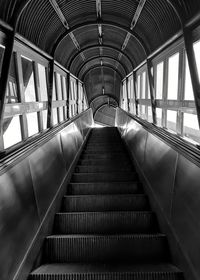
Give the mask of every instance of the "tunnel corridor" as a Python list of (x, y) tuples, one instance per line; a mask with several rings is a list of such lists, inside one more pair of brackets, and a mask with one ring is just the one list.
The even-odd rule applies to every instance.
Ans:
[(0, 249), (0, 280), (188, 280), (200, 280), (200, 114), (200, 0), (0, 0)]
[(145, 195), (137, 174), (119, 134), (117, 128), (103, 128), (101, 129), (92, 129), (73, 173), (67, 189), (67, 193), (63, 198), (60, 212), (55, 215), (52, 235), (46, 237), (43, 250), (41, 266), (33, 271), (30, 276), (29, 280), (86, 279), (144, 279), (153, 280), (157, 279), (168, 280), (174, 279), (183, 280), (181, 271), (170, 263), (171, 259), (166, 236), (160, 233), (155, 213), (151, 211), (147, 196)]

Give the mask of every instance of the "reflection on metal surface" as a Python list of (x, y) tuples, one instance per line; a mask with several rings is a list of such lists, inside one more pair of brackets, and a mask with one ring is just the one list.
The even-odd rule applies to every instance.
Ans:
[[(200, 240), (199, 236), (200, 228), (199, 218), (200, 208), (200, 193), (199, 189), (200, 171), (200, 166), (195, 164), (183, 155), (156, 136), (149, 132), (123, 111), (118, 109), (117, 112), (116, 124), (120, 126), (120, 132), (125, 140), (130, 151), (142, 172), (145, 177), (145, 187), (150, 197), (154, 210), (158, 213), (159, 222), (167, 233), (169, 232), (169, 239), (174, 257), (181, 265), (186, 275), (192, 275), (190, 265), (192, 262), (194, 270), (199, 279), (200, 273), (199, 261), (200, 257)], [(136, 124), (134, 127), (134, 121)]]
[[(62, 183), (69, 168), (85, 138), (89, 128), (93, 125), (92, 111), (91, 109), (83, 113), (71, 123), (60, 131), (54, 134), (52, 139), (48, 139), (44, 142), (38, 145), (36, 149), (27, 152), (26, 156), (24, 155), (5, 169), (2, 172), (0, 179), (0, 241), (1, 247), (0, 256), (1, 266), (0, 271), (1, 279), (6, 280), (12, 280), (17, 271), (20, 275), (20, 269), (27, 271), (31, 269), (32, 263), (28, 260), (26, 261), (28, 247), (33, 245), (33, 241), (36, 236), (37, 231), (54, 198)], [(24, 267), (24, 263), (28, 263), (28, 267)], [(39, 236), (43, 240), (44, 236)], [(45, 230), (42, 234), (46, 235)]]

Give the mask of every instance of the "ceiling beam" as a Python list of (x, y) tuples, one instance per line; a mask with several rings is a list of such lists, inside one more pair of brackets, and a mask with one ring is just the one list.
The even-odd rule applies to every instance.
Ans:
[[(59, 6), (56, 0), (49, 0), (50, 3), (54, 9), (59, 18), (61, 22), (65, 28), (66, 30), (70, 30), (70, 28), (69, 24), (66, 19)], [(70, 32), (69, 35), (74, 45), (79, 52), (80, 50), (80, 46), (73, 32)], [(81, 56), (83, 61), (85, 61), (85, 58), (83, 54)]]
[(147, 0), (140, 0), (137, 7), (136, 11), (133, 17), (131, 22), (131, 26), (130, 29), (133, 30), (133, 29), (136, 25), (142, 11)]
[[(151, 52), (149, 47), (145, 45), (142, 38), (134, 31), (129, 29), (129, 28), (124, 26), (119, 23), (114, 22), (110, 21), (102, 21), (101, 23), (102, 25), (114, 27), (124, 31), (130, 33), (132, 37), (136, 40), (141, 47), (145, 55), (148, 56), (150, 53)], [(70, 32), (74, 32), (81, 29), (82, 28), (91, 26), (95, 26), (99, 24), (98, 21), (89, 21), (91, 22), (86, 22), (76, 25), (70, 29), (65, 31), (66, 32), (62, 33), (56, 41), (52, 49), (51, 55), (54, 56), (55, 53), (58, 47), (64, 39), (68, 36)]]
[[(130, 57), (125, 53), (121, 50), (120, 49), (113, 46), (108, 45), (104, 45), (100, 46), (96, 44), (97, 45), (94, 45), (88, 46), (82, 49), (71, 58), (69, 63), (70, 64), (66, 63), (66, 68), (70, 69), (69, 70), (69, 72), (74, 61), (77, 57), (78, 56), (83, 52), (95, 49), (96, 48), (104, 49), (108, 49), (116, 51), (120, 53), (121, 57), (123, 56), (126, 57), (126, 58), (129, 62), (132, 68), (134, 69), (135, 65), (135, 60), (134, 63), (132, 62)], [(101, 52), (100, 55), (103, 55), (103, 51), (102, 50), (102, 54)]]
[[(131, 22), (130, 29), (132, 31), (136, 25), (142, 11), (146, 2), (146, 0), (140, 0), (137, 7), (136, 11), (133, 17)], [(128, 32), (122, 45), (121, 49), (123, 52), (126, 48), (131, 37), (129, 32)], [(120, 60), (120, 57), (117, 58)]]
[[(102, 17), (102, 5), (101, 0), (96, 0), (96, 9), (97, 17), (97, 21), (101, 21)], [(103, 37), (102, 24), (100, 24), (102, 23), (98, 24), (98, 35), (99, 45), (102, 45), (103, 43)]]
[[(112, 57), (108, 56), (95, 56), (91, 58), (84, 62), (80, 67), (78, 71), (76, 76), (79, 77), (79, 75), (83, 68), (90, 62), (96, 59), (100, 59), (100, 60), (105, 58), (111, 60), (115, 61), (113, 62), (118, 62), (118, 60)], [(128, 71), (127, 67), (120, 62), (119, 63), (123, 69), (124, 73), (126, 74), (125, 77), (128, 73)]]
[[(84, 73), (82, 77), (82, 80), (84, 80), (86, 75), (91, 71), (102, 67), (101, 65), (99, 64), (97, 64), (92, 66), (85, 72)], [(103, 67), (106, 68), (113, 70), (115, 72), (120, 76), (120, 77), (122, 81), (123, 77), (121, 73), (114, 67), (110, 65), (104, 65)]]

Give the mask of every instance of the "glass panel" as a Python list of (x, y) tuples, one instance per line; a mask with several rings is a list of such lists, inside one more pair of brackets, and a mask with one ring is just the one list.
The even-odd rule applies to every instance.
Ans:
[(67, 107), (65, 105), (64, 110), (64, 119), (67, 119)]
[(176, 53), (176, 54), (172, 56), (169, 58), (168, 73), (168, 99), (172, 100), (176, 100), (178, 95), (178, 86), (179, 76), (178, 78), (179, 72), (179, 53)]
[(53, 81), (53, 91), (52, 100), (54, 100), (55, 102), (56, 98), (56, 93), (55, 80), (55, 74), (54, 72)]
[(58, 117), (57, 108), (53, 108), (53, 125), (56, 125), (58, 122)]
[(147, 83), (148, 97), (146, 98), (151, 99), (150, 90), (149, 79), (147, 79)]
[(3, 125), (3, 129), (4, 133), (3, 136), (4, 144), (4, 148), (7, 148), (21, 141), (22, 141), (21, 128), (20, 121), (20, 117), (18, 116), (13, 117), (4, 119)]
[(43, 129), (47, 129), (47, 110), (43, 110), (45, 111), (42, 111), (42, 117), (43, 125)]
[(194, 97), (192, 85), (190, 72), (188, 63), (187, 54), (186, 57), (186, 67), (185, 72), (186, 70), (185, 75), (185, 95), (184, 93), (185, 97), (184, 96), (185, 100), (194, 100)]
[(63, 99), (66, 100), (67, 100), (67, 90), (66, 79), (63, 75), (62, 77), (63, 87)]
[(63, 112), (63, 107), (59, 107), (59, 119), (61, 123), (64, 119)]
[(24, 88), (25, 102), (32, 102), (36, 101), (35, 87), (34, 78), (33, 68), (32, 61), (29, 60), (24, 57), (22, 57), (22, 66), (23, 78)]
[(184, 113), (183, 133), (184, 136), (193, 140), (197, 142), (200, 142), (200, 134), (198, 122), (197, 115), (190, 114), (186, 113)]
[(200, 79), (200, 41), (199, 41), (197, 42), (196, 42), (193, 44), (195, 55), (197, 67), (199, 76), (199, 81)]
[(141, 98), (144, 99), (145, 99), (146, 89), (146, 72), (143, 72), (142, 75), (142, 87)]
[(168, 110), (167, 111), (167, 128), (176, 132), (176, 125), (177, 117), (177, 113), (176, 111)]
[(0, 76), (1, 76), (2, 62), (3, 64), (4, 51), (5, 47), (4, 46), (0, 44)]
[(57, 94), (58, 100), (62, 100), (63, 99), (62, 94), (61, 79), (61, 75), (58, 73), (56, 73), (56, 78), (57, 90)]
[(141, 118), (146, 119), (146, 110), (145, 112), (146, 106), (144, 105), (140, 105), (140, 116)]
[(38, 116), (36, 112), (32, 113), (28, 113), (27, 116), (28, 131), (28, 135), (29, 137), (39, 132), (38, 123)]
[(162, 99), (163, 91), (163, 71), (164, 63), (162, 62), (158, 64), (157, 67), (156, 85), (156, 99)]
[(41, 101), (48, 101), (47, 89), (47, 85), (46, 70), (44, 66), (40, 64), (38, 64), (38, 69), (39, 79), (40, 87), (41, 97)]
[(147, 118), (149, 122), (153, 122), (152, 111), (152, 109), (149, 105), (148, 107), (148, 118)]
[(156, 108), (157, 123), (158, 126), (162, 126), (162, 109), (160, 108)]
[(10, 69), (9, 73), (8, 82), (6, 93), (6, 98), (5, 103), (17, 103), (19, 101), (18, 98), (17, 88), (16, 71), (15, 56), (14, 52), (12, 55)]
[(140, 95), (141, 83), (141, 77), (142, 76), (138, 75), (137, 80), (137, 97), (138, 99)]

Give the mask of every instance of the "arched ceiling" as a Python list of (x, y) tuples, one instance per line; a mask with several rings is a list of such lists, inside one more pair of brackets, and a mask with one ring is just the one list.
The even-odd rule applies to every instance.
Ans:
[[(119, 103), (120, 80), (129, 72), (143, 61), (147, 55), (151, 53), (181, 29), (181, 21), (183, 23), (192, 17), (200, 8), (200, 1), (194, 0), (101, 0), (0, 0), (0, 18), (13, 26), (19, 20), (17, 28), (17, 32), (19, 33), (43, 50), (54, 56), (57, 61), (84, 80), (88, 96), (89, 103), (96, 97), (103, 94), (111, 96)], [(101, 102), (103, 102), (103, 96)]]

